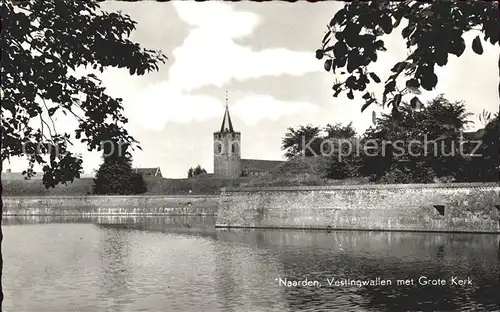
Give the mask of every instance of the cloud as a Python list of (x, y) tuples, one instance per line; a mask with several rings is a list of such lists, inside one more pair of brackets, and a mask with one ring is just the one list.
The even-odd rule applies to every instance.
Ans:
[(236, 101), (235, 105), (231, 110), (232, 114), (240, 118), (248, 124), (253, 125), (259, 121), (265, 119), (275, 121), (284, 116), (294, 115), (316, 111), (320, 108), (309, 103), (303, 102), (281, 101), (267, 95), (257, 95), (253, 96), (250, 96)]
[(283, 48), (277, 48), (255, 51), (250, 48), (238, 44), (234, 40), (241, 37), (249, 36), (260, 21), (255, 13), (234, 11), (228, 4), (217, 2), (207, 2), (199, 3), (178, 1), (173, 3), (181, 19), (195, 27), (189, 34), (182, 45), (173, 51), (175, 61), (172, 65), (169, 72), (169, 80), (174, 88), (181, 90), (190, 91), (206, 85), (212, 85), (220, 87), (234, 79), (241, 80), (270, 75), (280, 75), (285, 74), (298, 75), (321, 70), (321, 64), (315, 59), (310, 51), (306, 52), (293, 51)]
[(136, 116), (129, 122), (139, 125), (147, 130), (160, 131), (164, 128), (165, 123), (170, 122), (188, 123), (194, 121), (200, 121), (216, 117), (222, 116), (224, 107), (221, 101), (211, 96), (186, 94), (175, 89), (168, 83), (157, 83), (145, 89), (134, 96), (130, 99), (125, 101), (126, 116)]
[(183, 1), (175, 1), (173, 4), (180, 18), (187, 23), (193, 26), (197, 26), (214, 32), (222, 32), (227, 36), (234, 38), (250, 35), (259, 21), (258, 15), (250, 12), (236, 12), (228, 5), (219, 2), (206, 2), (200, 3)]
[[(136, 92), (126, 100), (127, 115), (136, 117), (130, 121), (148, 130), (161, 131), (168, 122), (188, 123), (194, 121), (201, 121), (222, 116), (224, 105), (220, 99), (207, 95), (194, 95), (189, 92), (204, 86), (221, 87), (234, 79), (243, 80), (265, 76), (286, 74), (299, 76), (309, 72), (318, 71), (321, 67), (310, 52), (299, 52), (281, 48), (267, 49), (256, 51), (236, 43), (235, 39), (251, 35), (255, 27), (260, 21), (259, 16), (253, 13), (236, 11), (229, 5), (221, 2), (206, 2), (200, 3), (179, 1), (172, 3), (181, 20), (193, 27), (181, 46), (174, 50), (167, 80), (150, 86)], [(311, 104), (296, 102), (285, 102), (276, 100), (270, 96), (259, 95), (245, 98), (238, 101), (231, 110), (233, 114), (240, 117), (246, 122), (253, 124), (264, 118), (275, 120), (279, 117), (313, 109)]]
[[(224, 107), (224, 102), (212, 96), (187, 94), (174, 89), (167, 83), (158, 83), (144, 90), (126, 102), (126, 115), (135, 117), (130, 122), (145, 129), (155, 131), (161, 131), (166, 123), (172, 122), (181, 123), (187, 123), (206, 120), (214, 118), (222, 118)], [(307, 102), (281, 101), (269, 95), (251, 95), (235, 101), (230, 108), (232, 116), (239, 118), (249, 125), (255, 125), (258, 121), (266, 119), (276, 121), (281, 117), (317, 111), (318, 107)]]

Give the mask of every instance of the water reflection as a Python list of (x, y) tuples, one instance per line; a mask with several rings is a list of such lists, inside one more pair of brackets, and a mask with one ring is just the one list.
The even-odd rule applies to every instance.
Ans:
[(245, 244), (228, 242), (218, 239), (214, 246), (216, 271), (215, 286), (217, 291), (218, 311), (287, 311), (284, 308), (286, 302), (280, 299), (282, 296), (282, 290), (276, 286), (274, 279), (277, 276), (276, 273), (281, 271), (280, 264), (276, 257), (268, 250)]
[[(498, 311), (500, 282), (500, 243), (498, 235), (469, 234), (370, 232), (242, 230), (237, 231), (217, 230), (213, 228), (214, 220), (206, 217), (172, 217), (126, 218), (108, 217), (76, 219), (44, 218), (37, 219), (6, 217), (4, 224), (5, 239), (4, 244), (5, 271), (4, 282), (6, 311), (282, 311)], [(370, 280), (378, 278), (395, 282), (392, 286), (328, 286), (328, 279)], [(458, 286), (422, 286), (417, 281), (422, 275), (430, 279), (472, 278), (472, 285)], [(319, 280), (323, 287), (280, 287), (276, 278)], [(413, 285), (396, 285), (396, 280), (413, 280)], [(61, 223), (51, 225), (51, 220)]]
[[(281, 276), (293, 279), (323, 280), (327, 284), (326, 278), (330, 278), (362, 280), (380, 278), (395, 281), (399, 279), (413, 279), (415, 284), (419, 277), (424, 275), (431, 279), (449, 279), (456, 276), (465, 278), (469, 276), (474, 280), (474, 285), (465, 287), (455, 286), (427, 287), (416, 285), (406, 287), (394, 285), (393, 287), (381, 286), (359, 288), (355, 287), (317, 288), (284, 288), (284, 296), (290, 311), (301, 311), (309, 308), (316, 303), (323, 308), (332, 309), (348, 309), (356, 306), (367, 310), (393, 308), (400, 311), (431, 310), (436, 307), (446, 311), (467, 311), (474, 308), (489, 309), (499, 303), (497, 294), (500, 284), (496, 276), (499, 270), (498, 264), (491, 260), (495, 258), (498, 235), (488, 235), (399, 233), (335, 232), (330, 233), (316, 232), (258, 231), (263, 235), (269, 249), (278, 255), (282, 268)], [(222, 231), (219, 236), (220, 240), (251, 243), (252, 234), (227, 231)], [(475, 302), (473, 298), (482, 298)]]
[(101, 276), (100, 281), (100, 300), (106, 300), (112, 303), (109, 311), (123, 311), (125, 306), (130, 302), (130, 296), (132, 292), (129, 286), (129, 279), (133, 279), (128, 260), (131, 251), (127, 237), (118, 231), (114, 230), (102, 231), (99, 243), (99, 258), (100, 262), (99, 267), (102, 271), (98, 274)]

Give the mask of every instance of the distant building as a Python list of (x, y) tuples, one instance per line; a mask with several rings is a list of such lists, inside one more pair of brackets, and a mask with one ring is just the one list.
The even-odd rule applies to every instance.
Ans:
[(241, 176), (248, 176), (261, 175), (271, 171), (285, 161), (264, 160), (256, 159), (241, 159), (241, 133), (234, 131), (229, 112), (228, 106), (226, 102), (225, 112), (220, 130), (213, 134), (214, 148), (214, 174), (226, 177), (233, 178)]
[(133, 168), (133, 171), (137, 173), (139, 173), (144, 177), (150, 177), (148, 176), (157, 177), (162, 177), (162, 174), (159, 166), (155, 168)]

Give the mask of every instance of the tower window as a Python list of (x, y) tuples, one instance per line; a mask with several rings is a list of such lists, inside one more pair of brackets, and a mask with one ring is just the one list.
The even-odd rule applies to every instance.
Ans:
[(238, 145), (237, 143), (233, 143), (231, 146), (231, 152), (234, 154), (238, 153)]
[(222, 152), (222, 144), (217, 144), (217, 152), (220, 153)]

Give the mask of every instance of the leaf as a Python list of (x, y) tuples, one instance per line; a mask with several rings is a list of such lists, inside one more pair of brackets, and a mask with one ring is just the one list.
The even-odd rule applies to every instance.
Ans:
[(394, 91), (395, 90), (395, 86), (396, 82), (397, 81), (393, 80), (387, 83), (386, 84), (384, 90), (384, 94), (387, 94)]
[(361, 97), (366, 100), (367, 100), (371, 98), (371, 96), (369, 92), (367, 92)]
[(481, 55), (483, 54), (483, 47), (482, 47), (479, 35), (475, 37), (472, 43), (472, 48), (475, 53)]
[(421, 85), (425, 90), (430, 91), (436, 86), (438, 79), (436, 75), (432, 72), (429, 72), (425, 71), (421, 78)]
[[(336, 58), (335, 61), (334, 65), (337, 67), (343, 67), (345, 66), (347, 61), (347, 57), (343, 56), (345, 57)], [(345, 74), (345, 71), (342, 71), (341, 74)]]
[(332, 59), (327, 59), (329, 60), (326, 60), (324, 64), (324, 68), (326, 71), (330, 71), (332, 68), (332, 61), (333, 63)]
[(323, 50), (323, 54), (325, 54), (325, 53), (330, 51), (333, 50), (334, 46), (332, 46), (334, 45), (330, 46)]
[(347, 97), (351, 100), (355, 98), (354, 97), (352, 90), (351, 90), (347, 93)]
[(408, 62), (402, 61), (404, 62), (398, 62), (393, 66), (394, 67), (390, 70), (395, 73), (400, 73), (404, 70), (408, 68), (410, 65), (410, 63)]
[(452, 43), (452, 47), (450, 48), (449, 53), (456, 55), (458, 57), (460, 57), (463, 53), (465, 50), (465, 42), (463, 38), (461, 37)]
[(392, 21), (390, 16), (386, 14), (383, 14), (380, 21), (380, 25), (382, 29), (386, 34), (390, 34), (391, 33), (393, 28), (392, 25)]
[(347, 56), (348, 50), (347, 45), (342, 41), (340, 41), (336, 43), (333, 50), (334, 54), (335, 57), (339, 59)]
[(363, 105), (361, 109), (361, 113), (362, 112), (371, 104), (369, 102), (367, 102), (364, 104)]
[(407, 38), (408, 38), (415, 29), (417, 27), (414, 25), (409, 25), (403, 29), (402, 32), (402, 37), (406, 39)]
[(435, 52), (435, 60), (437, 65), (441, 66), (445, 66), (447, 63), (448, 59), (448, 55), (447, 51), (443, 51), (441, 50)]
[(400, 24), (401, 20), (401, 18), (396, 18), (396, 19), (393, 25), (393, 29), (397, 28)]
[(394, 96), (393, 105), (397, 107), (400, 104), (402, 96), (401, 93), (399, 93)]
[(332, 89), (336, 91), (339, 90), (342, 85), (342, 83), (336, 83), (338, 84), (334, 84), (332, 88)]
[(369, 100), (362, 106), (361, 111), (362, 112), (372, 104), (375, 100), (376, 99), (372, 98)]
[(359, 61), (360, 59), (359, 55), (355, 52), (357, 51), (351, 51), (353, 52), (349, 53), (348, 59), (347, 68), (348, 73), (351, 73), (357, 68), (361, 65)]
[(397, 120), (398, 118), (399, 120), (400, 114), (400, 113), (396, 105), (393, 105), (392, 110), (392, 114), (393, 118)]
[(353, 76), (351, 76), (347, 78), (345, 82), (346, 87), (350, 89), (357, 89), (357, 82), (355, 77)]
[(376, 49), (380, 49), (384, 47), (384, 41), (382, 40), (378, 40), (373, 43)]
[(327, 43), (326, 42), (328, 38), (331, 34), (331, 30), (328, 30), (324, 36), (322, 40), (323, 43)]
[(420, 87), (420, 85), (417, 79), (413, 78), (406, 81), (406, 86), (409, 88), (416, 88)]
[(380, 83), (381, 81), (380, 79), (375, 73), (371, 72), (369, 74), (373, 81), (377, 83)]
[(55, 107), (49, 108), (48, 111), (48, 115), (51, 116), (57, 111), (59, 107), (57, 106)]
[(323, 50), (319, 49), (317, 50), (316, 50), (315, 54), (317, 59), (321, 60), (323, 57)]
[(413, 110), (419, 110), (423, 107), (423, 103), (419, 100), (419, 98), (415, 96), (410, 100), (410, 104)]
[(336, 24), (341, 24), (345, 21), (346, 17), (346, 10), (343, 8), (336, 13), (330, 22), (330, 26), (334, 26)]

